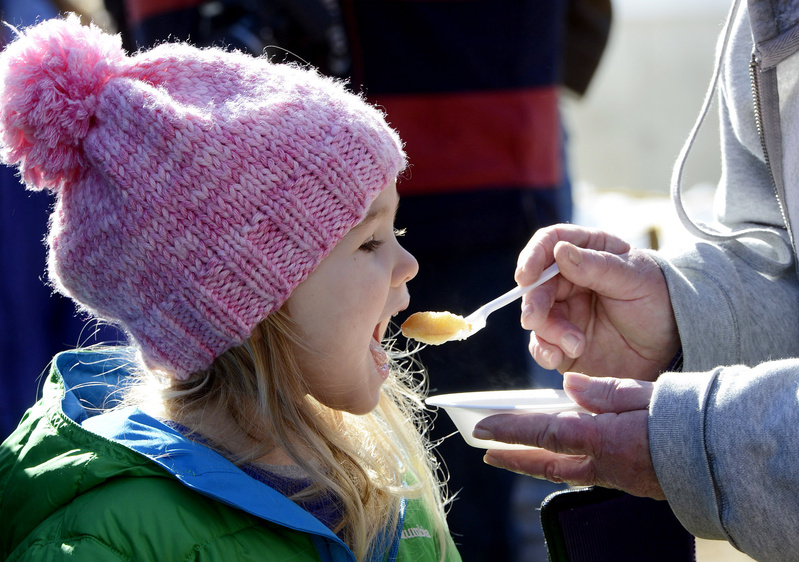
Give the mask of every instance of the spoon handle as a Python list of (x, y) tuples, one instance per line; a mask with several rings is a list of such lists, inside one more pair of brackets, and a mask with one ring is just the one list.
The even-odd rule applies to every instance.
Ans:
[(544, 270), (539, 278), (534, 283), (524, 286), (518, 286), (513, 289), (482, 306), (466, 319), (468, 321), (475, 320), (481, 315), (483, 322), (486, 317), (494, 311), (514, 301), (533, 289), (539, 286), (552, 278), (560, 272), (556, 263), (554, 263)]

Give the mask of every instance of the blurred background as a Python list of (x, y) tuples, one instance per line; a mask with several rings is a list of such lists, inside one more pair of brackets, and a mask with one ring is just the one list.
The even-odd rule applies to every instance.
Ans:
[[(716, 41), (730, 3), (726, 0), (613, 0), (614, 19), (606, 52), (586, 95), (579, 100), (566, 97), (562, 102), (570, 145), (570, 163), (574, 186), (574, 222), (610, 230), (640, 246), (656, 245), (663, 249), (679, 245), (685, 236), (669, 201), (668, 192), (672, 166), (698, 114), (712, 71)], [(719, 158), (716, 111), (712, 109), (686, 166), (684, 183), (689, 214), (702, 218), (710, 215), (713, 187), (719, 175)], [(723, 542), (699, 540), (697, 544), (697, 558), (703, 562), (736, 562), (750, 559)], [(102, 27), (110, 25), (101, 0), (65, 0), (57, 3), (63, 10), (72, 8), (94, 18)]]
[[(668, 199), (669, 183), (674, 162), (699, 112), (712, 72), (716, 42), (729, 8), (728, 0), (716, 0), (659, 2), (655, 0), (613, 0), (614, 21), (606, 53), (586, 96), (579, 100), (565, 100), (564, 108), (571, 137), (571, 166), (575, 184), (575, 223), (596, 225), (620, 234), (640, 246), (647, 246), (653, 233), (661, 246), (678, 245), (685, 236)], [(695, 143), (685, 168), (683, 181), (689, 214), (703, 218), (710, 214), (712, 193), (720, 171), (717, 112), (713, 106)]]

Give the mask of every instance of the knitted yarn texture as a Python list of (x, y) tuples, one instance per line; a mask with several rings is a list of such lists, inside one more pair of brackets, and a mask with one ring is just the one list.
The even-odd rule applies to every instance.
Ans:
[(21, 32), (0, 56), (0, 155), (5, 163), (17, 165), (28, 188), (54, 190), (57, 200), (48, 237), (48, 274), (53, 285), (94, 316), (119, 324), (139, 347), (146, 365), (182, 379), (209, 366), (218, 355), (245, 340), (257, 324), (277, 309), (341, 239), (362, 218), (379, 192), (406, 167), (400, 140), (379, 111), (335, 81), (308, 70), (238, 53), (171, 43), (129, 57), (122, 49), (120, 39), (71, 17), (46, 21)]

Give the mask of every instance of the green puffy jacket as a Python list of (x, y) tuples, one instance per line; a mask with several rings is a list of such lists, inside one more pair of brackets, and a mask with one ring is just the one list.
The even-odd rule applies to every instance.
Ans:
[[(126, 356), (119, 352), (82, 351), (60, 354), (56, 358), (42, 398), (25, 416), (17, 429), (0, 447), (0, 558), (16, 561), (81, 560), (178, 561), (189, 560), (248, 561), (354, 561), (352, 551), (322, 523), (281, 494), (251, 478), (215, 452), (189, 440), (134, 407), (98, 413), (98, 406), (113, 406), (113, 391), (125, 377)], [(401, 529), (387, 531), (387, 548), (379, 560), (418, 561), (439, 560), (438, 544), (427, 509), (417, 501), (406, 502)], [(448, 560), (461, 560), (450, 537)]]

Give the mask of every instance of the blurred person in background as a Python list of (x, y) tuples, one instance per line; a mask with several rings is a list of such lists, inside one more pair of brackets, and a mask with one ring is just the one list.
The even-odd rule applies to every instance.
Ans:
[[(414, 281), (414, 310), (448, 310), (464, 315), (509, 289), (518, 253), (538, 228), (572, 219), (566, 137), (558, 106), (564, 88), (581, 97), (586, 91), (603, 53), (611, 25), (610, 0), (592, 0), (544, 2), (509, 0), (457, 1), (267, 0), (105, 0), (123, 35), (124, 44), (131, 50), (169, 40), (189, 40), (199, 45), (222, 45), (278, 59), (309, 63), (330, 75), (345, 78), (371, 102), (382, 106), (405, 141), (411, 167), (400, 187), (402, 199), (396, 225), (408, 230), (403, 242), (418, 257), (421, 274)], [(547, 558), (535, 509), (547, 494), (563, 487), (497, 472), (481, 462), (482, 452), (465, 445), (446, 416), (437, 416), (434, 437), (445, 440), (438, 449), (448, 469), (450, 491), (458, 494), (447, 519), (465, 560), (542, 560)], [(492, 314), (491, 327), (465, 341), (420, 350), (420, 359), (429, 371), (432, 393), (561, 386), (560, 375), (531, 364), (518, 315), (511, 307)]]

